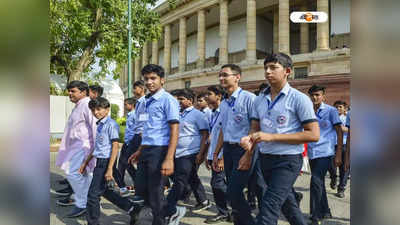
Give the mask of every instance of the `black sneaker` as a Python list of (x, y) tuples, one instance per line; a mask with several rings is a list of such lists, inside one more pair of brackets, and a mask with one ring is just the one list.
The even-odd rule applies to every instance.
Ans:
[(339, 190), (341, 191), (338, 191), (335, 195), (340, 198), (344, 198), (345, 197), (344, 190)]
[(218, 214), (214, 216), (206, 219), (204, 222), (208, 224), (214, 224), (222, 222), (228, 221), (229, 217), (229, 215)]
[(67, 185), (68, 184), (69, 186), (69, 183), (67, 179), (64, 179), (57, 182), (61, 185)]
[(337, 188), (337, 185), (335, 180), (331, 180), (330, 185), (331, 189), (334, 190)]
[(300, 203), (303, 198), (303, 194), (300, 192), (295, 192), (295, 195), (296, 201), (299, 207), (300, 207)]
[(206, 209), (210, 208), (212, 206), (209, 200), (204, 201), (206, 202), (200, 203), (196, 205), (192, 208), (192, 212), (199, 212)]
[(141, 197), (137, 195), (135, 195), (129, 198), (133, 203), (135, 203), (139, 204), (144, 203), (144, 199)]
[(69, 198), (71, 197), (66, 197), (68, 198), (62, 199), (57, 201), (56, 204), (62, 206), (70, 206), (74, 205), (75, 201), (76, 200)]
[(70, 213), (66, 215), (67, 218), (71, 218), (80, 216), (84, 214), (85, 212), (86, 214), (86, 208), (79, 208), (75, 206), (71, 211)]
[(55, 194), (59, 195), (60, 196), (68, 196), (72, 194), (73, 192), (72, 188), (68, 187), (66, 188), (64, 188), (59, 190), (55, 190), (54, 193)]

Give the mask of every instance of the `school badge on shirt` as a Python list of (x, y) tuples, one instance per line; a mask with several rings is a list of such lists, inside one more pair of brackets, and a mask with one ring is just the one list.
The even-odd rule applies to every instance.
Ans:
[(234, 118), (234, 120), (238, 123), (240, 123), (243, 119), (244, 118), (240, 115), (236, 115)]
[(279, 125), (282, 125), (286, 123), (287, 119), (284, 115), (279, 115), (276, 120)]

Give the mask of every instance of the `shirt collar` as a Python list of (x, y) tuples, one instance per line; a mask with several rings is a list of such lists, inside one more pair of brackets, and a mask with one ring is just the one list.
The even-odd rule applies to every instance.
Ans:
[[(290, 84), (287, 81), (284, 87), (283, 87), (278, 95), (281, 93), (285, 94), (286, 96), (291, 88)], [(271, 91), (271, 87), (269, 87), (264, 90), (264, 95), (266, 95), (270, 94)]]
[(156, 100), (158, 100), (162, 95), (165, 91), (162, 87), (161, 89), (152, 95), (150, 94), (146, 95), (146, 98), (150, 98), (151, 97)]
[(318, 109), (319, 110), (325, 109), (326, 107), (326, 105), (323, 101)]
[(191, 106), (183, 110), (183, 112), (189, 112), (194, 109), (194, 106)]
[(101, 119), (96, 122), (96, 125), (99, 125), (100, 123), (104, 124), (109, 120), (109, 116), (107, 116)]
[(212, 110), (213, 114), (215, 112), (220, 112), (220, 107), (217, 108)]
[(79, 100), (76, 104), (76, 105), (80, 105), (82, 103), (87, 101), (88, 103), (90, 100), (91, 99), (87, 96), (88, 97), (85, 97)]
[(232, 94), (231, 97), (234, 97), (236, 100), (238, 96), (241, 89), (239, 86)]

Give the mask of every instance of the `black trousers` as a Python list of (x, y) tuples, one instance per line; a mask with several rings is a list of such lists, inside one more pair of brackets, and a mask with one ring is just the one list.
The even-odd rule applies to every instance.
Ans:
[(126, 184), (124, 180), (125, 172), (128, 171), (128, 172), (131, 177), (133, 182), (135, 182), (136, 173), (136, 169), (130, 164), (128, 162), (129, 157), (134, 153), (135, 153), (138, 148), (140, 145), (142, 140), (141, 135), (137, 134), (134, 135), (134, 136), (128, 144), (124, 143), (122, 147), (118, 164), (118, 171), (120, 175), (120, 179), (116, 180), (120, 188), (122, 187), (126, 187)]
[(100, 216), (100, 197), (102, 196), (104, 197), (115, 205), (124, 210), (129, 211), (134, 204), (126, 198), (121, 197), (119, 193), (114, 192), (106, 187), (105, 173), (106, 173), (109, 161), (109, 158), (103, 159), (98, 158), (93, 173), (93, 178), (89, 188), (88, 194), (87, 205), (87, 217), (88, 225), (98, 225)]
[[(214, 200), (216, 204), (217, 209), (219, 213), (224, 215), (228, 215), (227, 198), (227, 183), (225, 177), (225, 172), (223, 171), (217, 172), (213, 170), (212, 171), (212, 175), (210, 183), (212, 189)], [(212, 160), (209, 160), (209, 164), (212, 165)]]

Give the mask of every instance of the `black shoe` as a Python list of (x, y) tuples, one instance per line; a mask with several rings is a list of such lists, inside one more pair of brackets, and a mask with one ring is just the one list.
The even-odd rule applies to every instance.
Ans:
[(68, 196), (72, 194), (73, 192), (72, 188), (68, 187), (66, 188), (64, 188), (60, 190), (56, 190), (55, 189), (54, 194), (60, 195), (58, 196)]
[(141, 197), (137, 195), (133, 196), (129, 198), (132, 202), (139, 204), (140, 204), (144, 203), (144, 199)]
[(337, 192), (336, 195), (336, 196), (340, 198), (344, 198), (345, 197), (344, 190), (341, 190)]
[(300, 205), (300, 203), (303, 198), (303, 194), (300, 192), (295, 192), (295, 195), (296, 201), (298, 205), (299, 207)]
[(130, 221), (130, 225), (135, 225), (139, 218), (139, 214), (142, 207), (139, 207), (135, 205), (134, 204), (130, 210), (129, 209)]
[(70, 206), (74, 205), (75, 201), (76, 200), (69, 198), (71, 197), (66, 197), (68, 198), (62, 199), (57, 201), (56, 204), (62, 206)]
[(335, 180), (331, 180), (330, 185), (331, 189), (335, 190), (337, 187), (337, 185)]
[(86, 214), (86, 208), (79, 208), (75, 206), (71, 211), (70, 213), (66, 215), (67, 218), (71, 218), (80, 216), (84, 214), (85, 212)]
[(229, 215), (218, 214), (205, 220), (204, 222), (208, 224), (214, 224), (222, 222), (228, 221), (229, 217)]
[(249, 202), (249, 205), (251, 210), (255, 210), (256, 208), (256, 202)]
[(69, 183), (67, 179), (64, 179), (57, 182), (61, 185), (67, 185), (68, 184), (69, 186)]
[(192, 212), (199, 212), (203, 210), (207, 209), (211, 207), (211, 204), (209, 200), (206, 200), (205, 202), (197, 204), (197, 205), (192, 208)]
[(332, 219), (333, 217), (331, 213), (332, 212), (327, 212), (329, 213), (325, 213), (323, 216), (323, 219)]

